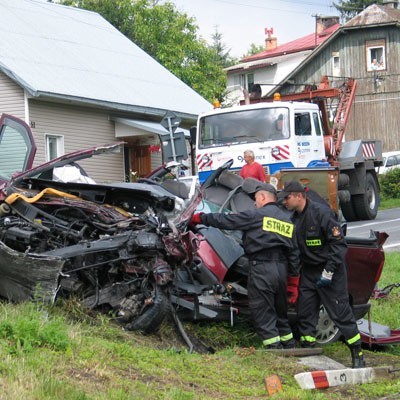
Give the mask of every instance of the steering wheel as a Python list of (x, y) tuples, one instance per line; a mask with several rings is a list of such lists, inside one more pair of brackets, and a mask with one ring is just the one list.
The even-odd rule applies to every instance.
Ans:
[(211, 186), (215, 183), (215, 181), (223, 171), (229, 169), (233, 164), (234, 160), (230, 159), (221, 166), (214, 171), (209, 176), (203, 183), (201, 187), (203, 190), (206, 189)]

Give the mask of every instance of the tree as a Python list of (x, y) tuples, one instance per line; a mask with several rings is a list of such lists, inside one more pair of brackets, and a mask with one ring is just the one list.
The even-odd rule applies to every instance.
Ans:
[(340, 16), (343, 21), (346, 21), (352, 18), (366, 8), (372, 4), (382, 4), (384, 0), (341, 0), (337, 3), (333, 2), (333, 6), (340, 12)]
[(246, 54), (244, 54), (242, 58), (245, 58), (258, 53), (265, 52), (265, 45), (256, 45), (255, 43), (251, 43), (250, 48), (247, 50)]
[(209, 47), (214, 51), (215, 55), (215, 60), (221, 67), (225, 68), (237, 64), (238, 60), (230, 56), (230, 49), (227, 49), (226, 46), (223, 42), (223, 35), (219, 32), (217, 27), (215, 27), (215, 31), (212, 37), (213, 44)]
[(168, 2), (158, 5), (158, 1), (140, 0), (63, 0), (62, 4), (69, 5), (98, 12), (116, 28), (184, 82), (212, 103), (216, 96), (220, 101), (226, 86), (226, 75), (223, 69), (223, 64), (215, 62), (216, 53), (214, 48), (197, 36), (198, 27), (194, 18), (178, 11), (173, 3)]

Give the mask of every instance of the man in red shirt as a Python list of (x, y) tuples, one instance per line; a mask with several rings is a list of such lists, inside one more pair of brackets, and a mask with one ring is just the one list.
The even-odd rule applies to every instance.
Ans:
[(242, 168), (240, 172), (240, 176), (244, 179), (251, 177), (260, 181), (265, 182), (266, 178), (264, 170), (262, 166), (262, 165), (255, 161), (255, 155), (253, 151), (251, 150), (246, 150), (244, 153), (244, 159), (246, 163)]

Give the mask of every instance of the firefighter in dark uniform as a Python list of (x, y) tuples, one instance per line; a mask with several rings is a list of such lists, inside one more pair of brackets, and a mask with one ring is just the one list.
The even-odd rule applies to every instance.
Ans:
[(328, 205), (307, 198), (305, 187), (295, 180), (285, 184), (283, 189), (279, 194), (279, 198), (283, 199), (283, 205), (289, 210), (294, 211), (293, 220), (296, 226), (296, 232), (301, 262), (301, 273), (297, 308), (298, 312), (298, 323), (302, 347), (314, 347), (316, 339), (316, 328), (319, 316), (320, 304), (323, 304), (329, 316), (342, 333), (351, 351), (353, 368), (363, 368), (365, 364), (361, 348), (361, 337), (349, 301), (347, 285), (346, 257), (347, 245), (341, 228), (335, 213)]
[(254, 189), (255, 203), (256, 208), (237, 213), (226, 214), (218, 213), (208, 214), (198, 213), (194, 215), (191, 222), (193, 225), (200, 224), (225, 229), (243, 231), (243, 248), (250, 261), (250, 269), (248, 279), (248, 294), (251, 313), (255, 328), (262, 340), (265, 347), (269, 349), (280, 348), (293, 348), (295, 343), (287, 315), (287, 299), (286, 294), (288, 273), (295, 281), (299, 274), (299, 251), (296, 244), (295, 229), (288, 213), (277, 206), (275, 188), (270, 184), (258, 182)]

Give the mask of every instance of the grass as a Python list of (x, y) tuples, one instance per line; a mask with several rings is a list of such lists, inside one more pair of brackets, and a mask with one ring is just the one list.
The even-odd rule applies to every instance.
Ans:
[(380, 203), (379, 210), (384, 210), (392, 208), (399, 208), (400, 206), (400, 198), (388, 198), (384, 196), (381, 193), (381, 199)]
[[(46, 399), (90, 400), (163, 399), (179, 400), (210, 399), (260, 399), (268, 397), (263, 381), (268, 375), (279, 374), (283, 387), (283, 392), (269, 398), (286, 400), (361, 399), (377, 399), (400, 392), (400, 382), (393, 380), (362, 385), (353, 385), (320, 391), (300, 390), (294, 378), (295, 373), (305, 372), (308, 368), (298, 363), (295, 358), (282, 358), (261, 351), (259, 340), (243, 320), (233, 327), (223, 323), (207, 324), (184, 324), (190, 335), (196, 334), (199, 338), (217, 350), (214, 354), (190, 354), (170, 323), (165, 323), (157, 335), (143, 336), (137, 333), (125, 332), (103, 316), (84, 314), (76, 305), (68, 303), (51, 307), (27, 302), (19, 305), (4, 303), (0, 315), (0, 385), (2, 392), (1, 399)], [(399, 309), (400, 289), (394, 289), (386, 299), (371, 300), (373, 321), (400, 328), (400, 314)], [(400, 365), (400, 354), (398, 346), (389, 346), (382, 351), (365, 351), (368, 365)], [(400, 253), (387, 253), (386, 264), (379, 287), (400, 281)], [(325, 347), (324, 354), (347, 365), (350, 363), (348, 350), (341, 342)]]

